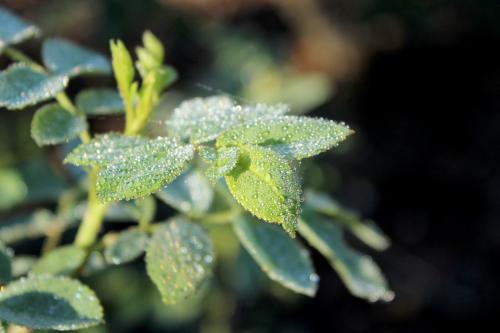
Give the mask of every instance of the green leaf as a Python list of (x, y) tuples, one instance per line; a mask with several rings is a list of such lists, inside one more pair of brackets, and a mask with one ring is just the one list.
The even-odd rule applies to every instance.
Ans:
[(40, 33), (39, 29), (35, 26), (25, 21), (17, 16), (6, 10), (0, 7), (0, 54), (2, 51), (2, 49), (9, 45), (12, 45), (20, 43), (30, 38), (38, 36)]
[(374, 302), (379, 300), (390, 301), (394, 298), (394, 293), (388, 288), (387, 283), (381, 271), (371, 257), (362, 254), (351, 248), (345, 243), (342, 232), (341, 227), (314, 214), (310, 214), (299, 223), (299, 231), (306, 240), (329, 260), (332, 266), (337, 272), (344, 283), (353, 295)]
[(30, 272), (35, 275), (42, 275), (46, 274), (51, 275), (70, 275), (76, 271), (81, 266), (85, 259), (86, 253), (84, 249), (74, 246), (69, 245), (54, 249), (46, 254), (35, 263)]
[(7, 244), (13, 243), (25, 239), (30, 239), (43, 236), (55, 219), (54, 215), (49, 210), (41, 209), (32, 214), (27, 214), (18, 216), (5, 220), (0, 223), (0, 241)]
[(60, 92), (63, 91), (68, 81), (67, 77), (61, 76), (51, 76), (36, 71), (24, 64), (17, 63), (10, 66), (4, 71), (0, 73), (0, 107), (5, 107), (9, 109), (19, 109), (45, 101), (54, 97)]
[(191, 138), (192, 143), (201, 143), (210, 141), (216, 139), (219, 134), (237, 125), (259, 118), (263, 118), (267, 119), (282, 115), (289, 111), (285, 105), (277, 105), (271, 106), (260, 104), (242, 107), (237, 105), (227, 96), (215, 96), (206, 98), (196, 98), (183, 102), (179, 107), (175, 109), (171, 119), (167, 125), (173, 133), (183, 138)]
[(338, 203), (326, 194), (308, 190), (305, 194), (305, 201), (308, 206), (319, 212), (335, 218), (335, 222), (342, 224), (345, 227), (356, 237), (367, 245), (377, 250), (381, 251), (387, 249), (390, 245), (391, 241), (377, 226), (373, 221), (362, 221), (357, 214), (341, 207)]
[(233, 224), (238, 237), (245, 248), (259, 265), (264, 272), (273, 280), (296, 292), (313, 297), (316, 292), (319, 279), (315, 272), (308, 252), (299, 242), (288, 237), (285, 233), (275, 226), (257, 221), (246, 217), (241, 217), (235, 220)]
[(26, 198), (28, 191), (27, 186), (21, 175), (17, 170), (13, 169), (8, 169), (0, 168), (0, 211), (6, 210), (11, 208), (20, 203)]
[(301, 159), (316, 155), (338, 145), (341, 141), (345, 140), (352, 131), (345, 124), (319, 118), (315, 118), (291, 116), (283, 116), (271, 119), (263, 120), (259, 119), (251, 123), (238, 126), (222, 134), (217, 140), (217, 147), (228, 146), (237, 146), (247, 144), (266, 146), (274, 151), (287, 158), (294, 159)]
[(112, 57), (112, 64), (113, 70), (118, 86), (120, 94), (124, 100), (125, 104), (129, 106), (132, 101), (133, 93), (132, 88), (132, 84), (135, 74), (133, 62), (129, 52), (121, 40), (116, 41), (111, 41), (110, 46)]
[(116, 134), (105, 134), (97, 137), (89, 143), (80, 145), (67, 156), (65, 162), (81, 166), (90, 165), (100, 167), (97, 180), (97, 197), (104, 202), (115, 201), (124, 199), (128, 200), (143, 197), (157, 191), (163, 186), (169, 183), (181, 174), (187, 164), (193, 157), (193, 147), (189, 145), (181, 145), (168, 138), (149, 139), (137, 137), (129, 137)]
[(79, 133), (84, 132), (87, 128), (87, 123), (85, 118), (71, 113), (56, 103), (42, 106), (35, 114), (31, 123), (31, 136), (39, 146), (60, 144), (61, 143), (67, 142), (77, 137)]
[(145, 47), (146, 50), (155, 58), (157, 62), (161, 64), (163, 62), (164, 56), (164, 49), (162, 44), (160, 40), (155, 37), (150, 31), (145, 31), (143, 35), (143, 43)]
[(79, 46), (63, 39), (56, 38), (46, 39), (42, 47), (42, 54), (43, 62), (50, 72), (60, 75), (72, 77), (78, 76), (84, 74), (109, 74), (111, 71), (111, 67), (109, 61), (103, 56), (95, 52)]
[(212, 244), (206, 232), (199, 226), (185, 220), (178, 218), (160, 226), (154, 234), (152, 239), (149, 244), (146, 255), (146, 266), (148, 274), (159, 290), (164, 303), (169, 304), (175, 304), (194, 294), (203, 282), (208, 278), (211, 273), (214, 260), (214, 252)]
[(21, 256), (16, 256), (12, 261), (12, 274), (14, 277), (18, 277), (27, 274), (35, 263), (37, 261), (37, 257), (28, 255), (19, 255)]
[(217, 182), (219, 178), (227, 174), (234, 169), (238, 161), (239, 155), (239, 149), (236, 147), (223, 147), (218, 149), (216, 153), (216, 158), (214, 162), (209, 166), (205, 172), (207, 176), (213, 183)]
[(206, 177), (198, 171), (193, 169), (189, 169), (161, 190), (156, 193), (157, 197), (174, 208), (181, 212), (195, 217), (199, 217), (209, 209), (213, 199), (213, 191)]
[(104, 88), (100, 89), (88, 89), (81, 92), (77, 95), (76, 100), (77, 108), (89, 116), (101, 116), (108, 115), (123, 114), (124, 108), (123, 102), (118, 92), (113, 89)]
[(93, 291), (76, 280), (65, 277), (41, 276), (33, 276), (28, 278), (22, 278), (9, 284), (0, 294), (0, 319), (11, 323), (36, 329), (70, 330), (74, 330), (97, 325), (103, 322), (103, 310)]
[(107, 246), (104, 252), (105, 259), (109, 264), (118, 265), (132, 261), (140, 256), (144, 252), (149, 240), (147, 234), (136, 228), (132, 228), (119, 233), (109, 246)]
[(247, 210), (260, 219), (269, 222), (281, 224), (284, 229), (293, 237), (297, 226), (297, 220), (300, 210), (300, 200), (301, 190), (297, 174), (290, 164), (272, 151), (268, 149), (256, 146), (240, 147), (240, 157), (237, 166), (224, 177), (229, 189), (237, 201)]
[(11, 280), (13, 275), (12, 268), (12, 261), (13, 253), (11, 249), (7, 248), (0, 241), (0, 286), (3, 285)]

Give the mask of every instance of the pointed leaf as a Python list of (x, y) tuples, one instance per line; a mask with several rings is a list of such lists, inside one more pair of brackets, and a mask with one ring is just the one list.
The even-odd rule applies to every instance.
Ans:
[(294, 159), (300, 159), (316, 155), (338, 145), (341, 141), (345, 140), (352, 131), (345, 124), (319, 118), (315, 118), (291, 116), (283, 116), (272, 119), (264, 120), (259, 119), (251, 123), (238, 126), (222, 134), (217, 140), (217, 146), (237, 146), (247, 144), (266, 146), (274, 151), (287, 158)]
[(39, 146), (48, 145), (53, 145), (70, 141), (72, 139), (76, 138), (79, 134), (87, 129), (87, 123), (84, 117), (75, 115), (64, 109), (58, 104), (50, 104), (44, 106), (37, 111), (34, 116), (31, 125), (31, 136)]
[(246, 217), (241, 217), (235, 220), (233, 224), (238, 237), (245, 248), (259, 265), (264, 272), (273, 280), (296, 292), (310, 296), (314, 296), (318, 286), (318, 277), (315, 272), (308, 252), (299, 242), (290, 238), (281, 230), (275, 226), (257, 221)]
[(301, 190), (297, 174), (289, 163), (270, 150), (256, 146), (246, 146), (240, 148), (240, 157), (237, 165), (225, 178), (227, 185), (235, 199), (247, 210), (257, 217), (267, 222), (278, 223), (293, 237), (297, 226), (297, 219), (300, 209), (300, 200)]
[(213, 191), (207, 179), (198, 170), (190, 169), (182, 174), (171, 183), (158, 192), (156, 194), (158, 198), (179, 211), (186, 214), (199, 217), (209, 209), (213, 199)]
[(236, 147), (223, 147), (218, 149), (216, 155), (216, 160), (209, 166), (205, 172), (207, 176), (213, 183), (217, 182), (219, 178), (227, 174), (234, 169), (238, 161), (239, 155), (239, 149)]
[(197, 143), (207, 142), (215, 139), (221, 133), (239, 124), (258, 118), (270, 118), (278, 116), (288, 112), (288, 108), (284, 105), (279, 105), (271, 106), (260, 104), (243, 107), (236, 105), (228, 96), (216, 96), (205, 98), (196, 98), (183, 102), (179, 107), (175, 109), (171, 119), (168, 125), (171, 131), (182, 138), (191, 138), (192, 142)]
[(103, 310), (93, 291), (78, 281), (64, 277), (42, 276), (33, 276), (28, 278), (22, 278), (8, 285), (0, 294), (0, 319), (11, 323), (36, 329), (73, 330), (93, 326), (103, 322)]
[(123, 102), (118, 92), (113, 89), (104, 88), (100, 89), (88, 89), (83, 91), (77, 95), (76, 100), (77, 108), (89, 116), (100, 116), (109, 115), (122, 114), (124, 110)]
[(25, 21), (17, 16), (6, 10), (0, 7), (0, 54), (2, 51), (2, 49), (9, 45), (17, 44), (22, 42), (27, 39), (38, 36), (40, 33), (39, 29), (35, 26)]
[(96, 138), (89, 143), (81, 145), (68, 155), (65, 161), (80, 166), (90, 165), (102, 167), (99, 171), (97, 181), (97, 195), (100, 200), (106, 202), (125, 199), (127, 200), (141, 197), (151, 194), (172, 181), (181, 173), (193, 156), (193, 147), (189, 145), (181, 145), (167, 138), (150, 139), (135, 137), (129, 137), (116, 134), (106, 134)]
[(211, 273), (214, 260), (214, 252), (212, 244), (206, 232), (199, 226), (181, 219), (174, 219), (168, 223), (161, 225), (154, 234), (152, 239), (149, 244), (146, 255), (146, 266), (148, 274), (159, 290), (164, 303), (169, 304), (175, 304), (194, 294), (203, 282), (208, 278)]
[(31, 273), (35, 275), (42, 275), (46, 274), (51, 275), (70, 275), (76, 271), (81, 266), (85, 259), (87, 253), (81, 248), (69, 245), (54, 249), (46, 254), (38, 261), (34, 265), (31, 270)]
[(7, 69), (0, 73), (0, 107), (5, 107), (9, 109), (21, 109), (27, 106), (36, 104), (54, 97), (66, 87), (67, 83), (67, 78), (63, 76), (50, 76), (46, 74), (35, 71), (31, 68), (24, 64), (17, 63), (12, 65)]
[(326, 220), (316, 214), (311, 214), (299, 223), (299, 231), (306, 240), (329, 260), (331, 265), (335, 269), (346, 286), (353, 295), (374, 302), (379, 300), (388, 301), (393, 300), (394, 294), (388, 287), (387, 283), (382, 273), (376, 263), (369, 256), (361, 254), (357, 251), (349, 247), (344, 241), (341, 227)]
[(0, 241), (0, 286), (4, 285), (5, 284), (11, 280), (13, 275), (12, 265), (12, 261), (13, 253), (11, 249), (7, 248)]
[(362, 221), (357, 214), (342, 207), (334, 200), (326, 194), (312, 191), (307, 191), (305, 194), (305, 201), (308, 206), (321, 213), (334, 217), (336, 222), (340, 223), (350, 231), (356, 237), (367, 245), (377, 250), (381, 251), (387, 249), (390, 245), (391, 241), (380, 229), (373, 221)]
[(133, 62), (129, 52), (121, 40), (116, 41), (111, 41), (110, 46), (112, 57), (112, 64), (114, 75), (118, 85), (119, 91), (125, 103), (126, 107), (131, 107), (132, 99), (134, 93), (133, 91), (132, 84), (135, 74)]
[(58, 38), (45, 39), (42, 49), (42, 54), (43, 62), (50, 72), (60, 75), (72, 77), (78, 76), (84, 74), (109, 74), (111, 71), (111, 66), (108, 60), (103, 56), (95, 52), (79, 46), (71, 42)]
[(110, 245), (105, 248), (104, 255), (105, 259), (109, 264), (118, 265), (132, 261), (140, 256), (144, 251), (149, 240), (146, 233), (136, 228), (132, 228), (121, 232), (117, 235), (116, 239), (112, 241)]

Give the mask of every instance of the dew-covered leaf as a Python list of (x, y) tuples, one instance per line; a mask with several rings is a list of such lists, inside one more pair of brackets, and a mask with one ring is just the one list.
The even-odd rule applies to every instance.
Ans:
[(17, 63), (10, 66), (4, 71), (0, 72), (0, 107), (5, 107), (8, 109), (21, 109), (27, 106), (36, 104), (54, 97), (60, 92), (64, 90), (68, 80), (67, 77), (58, 75), (52, 76), (42, 73), (36, 71), (24, 64)]
[(37, 111), (34, 116), (31, 123), (31, 136), (39, 146), (48, 145), (53, 145), (67, 142), (77, 137), (79, 133), (84, 132), (87, 128), (87, 123), (84, 117), (72, 114), (58, 104), (50, 104), (44, 106)]
[(116, 134), (105, 134), (97, 137), (89, 143), (80, 145), (67, 156), (66, 162), (81, 166), (89, 165), (101, 167), (98, 174), (97, 183), (97, 197), (104, 202), (115, 201), (125, 199), (127, 200), (146, 196), (156, 191), (176, 178), (184, 169), (193, 156), (193, 147), (189, 145), (182, 145), (168, 138), (149, 139), (137, 137), (129, 137)]
[(287, 158), (294, 159), (301, 159), (316, 155), (338, 145), (341, 141), (345, 140), (352, 131), (344, 124), (320, 118), (315, 118), (292, 116), (284, 116), (263, 120), (259, 119), (252, 122), (238, 126), (222, 134), (217, 140), (217, 146), (237, 146), (247, 144), (266, 146), (274, 151)]
[(12, 250), (4, 246), (4, 244), (0, 242), (0, 286), (3, 285), (11, 280), (13, 275), (12, 266), (12, 260), (13, 254)]
[(12, 45), (20, 43), (30, 38), (38, 36), (40, 33), (39, 29), (35, 26), (25, 21), (19, 17), (1, 7), (0, 8), (0, 53), (2, 53), (2, 49), (9, 45)]
[(43, 62), (50, 72), (60, 75), (72, 77), (84, 74), (109, 74), (111, 71), (111, 66), (108, 60), (100, 54), (77, 45), (64, 39), (56, 38), (46, 39), (42, 48), (42, 54)]
[(310, 296), (314, 296), (317, 289), (319, 279), (315, 272), (308, 251), (297, 241), (292, 239), (276, 226), (264, 223), (245, 217), (241, 217), (235, 220), (233, 224), (238, 237), (245, 248), (259, 265), (264, 272), (273, 280), (296, 292)]
[(217, 182), (220, 177), (222, 177), (234, 169), (238, 161), (239, 155), (239, 149), (236, 147), (223, 147), (217, 150), (215, 159), (207, 169), (205, 172), (206, 176), (214, 183)]
[(99, 89), (88, 89), (81, 92), (77, 95), (76, 100), (77, 108), (89, 116), (100, 116), (122, 114), (124, 110), (123, 102), (119, 94), (116, 90), (107, 88), (103, 88)]
[(301, 190), (297, 174), (290, 164), (272, 151), (263, 147), (253, 146), (240, 147), (240, 155), (237, 166), (229, 173), (225, 177), (227, 185), (235, 199), (247, 210), (260, 219), (269, 222), (280, 224), (290, 235), (294, 236), (297, 225), (297, 218), (300, 211), (300, 200)]
[(6, 286), (0, 294), (0, 319), (11, 323), (36, 329), (74, 330), (97, 325), (103, 322), (103, 310), (93, 291), (78, 281), (64, 277), (47, 276), (34, 276), (17, 280)]
[(394, 293), (390, 290), (384, 277), (380, 269), (370, 256), (364, 255), (351, 248), (344, 240), (341, 227), (315, 214), (311, 214), (299, 222), (299, 231), (306, 240), (329, 260), (331, 265), (335, 269), (346, 286), (350, 291), (354, 295), (372, 302), (380, 300), (389, 301), (393, 299)]
[(132, 228), (116, 234), (116, 239), (111, 240), (111, 244), (107, 246), (104, 252), (105, 259), (109, 264), (118, 265), (132, 261), (141, 255), (144, 251), (147, 245), (149, 239), (146, 233), (136, 228)]
[(305, 201), (308, 206), (320, 213), (328, 215), (334, 218), (334, 222), (340, 223), (352, 233), (356, 237), (367, 245), (377, 250), (381, 251), (387, 249), (390, 245), (391, 241), (380, 229), (373, 221), (362, 221), (358, 215), (340, 206), (336, 201), (326, 194), (308, 190), (305, 194)]
[(39, 259), (33, 266), (30, 272), (35, 275), (69, 275), (76, 271), (81, 265), (85, 259), (86, 255), (85, 250), (79, 247), (69, 245), (57, 248), (49, 252)]
[(219, 134), (239, 124), (258, 118), (270, 118), (282, 115), (289, 111), (285, 105), (268, 105), (260, 104), (244, 107), (237, 105), (227, 96), (214, 96), (206, 98), (196, 98), (183, 102), (179, 107), (175, 109), (171, 119), (168, 124), (171, 131), (182, 138), (191, 138), (191, 142), (198, 143), (207, 142), (216, 139)]
[(160, 226), (155, 232), (152, 239), (149, 244), (146, 255), (146, 266), (148, 274), (159, 290), (164, 303), (169, 304), (175, 304), (194, 294), (205, 280), (210, 276), (214, 260), (214, 252), (212, 244), (207, 234), (200, 226), (178, 218)]
[(156, 194), (159, 199), (181, 212), (195, 217), (199, 217), (209, 209), (213, 199), (213, 191), (206, 177), (197, 170), (191, 168), (182, 174), (171, 183), (158, 192)]

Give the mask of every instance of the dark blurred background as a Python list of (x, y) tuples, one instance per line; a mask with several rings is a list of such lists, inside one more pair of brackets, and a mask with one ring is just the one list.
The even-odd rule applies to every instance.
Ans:
[[(130, 46), (139, 45), (142, 31), (149, 28), (166, 44), (168, 61), (178, 69), (180, 77), (159, 113), (168, 113), (180, 99), (188, 96), (227, 93), (242, 101), (290, 102), (296, 112), (345, 121), (356, 130), (356, 134), (338, 153), (321, 155), (314, 165), (303, 165), (304, 183), (330, 192), (337, 200), (377, 222), (393, 241), (393, 246), (385, 253), (371, 253), (380, 264), (397, 296), (392, 303), (369, 304), (350, 295), (325, 260), (318, 255), (313, 256), (321, 279), (318, 295), (313, 299), (280, 295), (281, 291), (270, 291), (251, 297), (223, 298), (214, 306), (231, 308), (230, 314), (211, 308), (213, 318), (228, 316), (231, 330), (238, 332), (436, 332), (464, 329), (482, 330), (498, 322), (500, 289), (498, 281), (500, 242), (500, 79), (500, 2), (493, 0), (171, 0), (121, 1), (117, 0), (0, 0), (1, 4), (39, 25), (46, 35), (63, 36), (107, 54), (108, 39), (121, 38)], [(3, 148), (2, 166), (22, 164), (25, 157), (42, 152), (29, 143), (29, 114), (1, 111), (0, 116), (0, 137)], [(111, 320), (110, 332), (198, 332), (200, 319), (165, 324), (146, 315), (123, 327)], [(69, 93), (89, 84), (111, 85), (112, 80), (77, 79)], [(130, 269), (119, 293), (124, 293), (142, 277)], [(22, 48), (38, 58), (39, 42), (30, 42)], [(97, 131), (114, 125), (97, 119), (93, 125)], [(110, 318), (121, 309), (111, 307)], [(109, 275), (108, 285), (119, 284)]]

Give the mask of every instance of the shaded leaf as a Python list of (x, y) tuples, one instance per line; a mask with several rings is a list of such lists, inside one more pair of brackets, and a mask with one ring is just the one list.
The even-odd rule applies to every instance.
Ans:
[(1, 7), (0, 8), (0, 54), (2, 51), (2, 49), (9, 45), (17, 44), (22, 42), (27, 39), (38, 36), (40, 33), (39, 29), (35, 26), (27, 22), (10, 12)]
[(279, 223), (290, 235), (294, 236), (297, 225), (297, 218), (300, 211), (300, 200), (301, 190), (297, 175), (295, 171), (290, 164), (272, 151), (258, 146), (240, 147), (240, 157), (237, 166), (224, 177), (229, 189), (237, 201), (247, 210), (260, 219), (268, 222)]
[(223, 147), (218, 149), (216, 153), (216, 157), (212, 164), (208, 167), (205, 173), (210, 180), (214, 183), (217, 182), (220, 177), (222, 177), (234, 169), (238, 161), (239, 155), (239, 149), (236, 147)]
[(118, 265), (132, 261), (140, 256), (144, 251), (149, 240), (147, 234), (136, 228), (132, 228), (119, 233), (117, 236), (105, 250), (104, 255), (107, 262), (114, 265)]
[(66, 87), (67, 83), (67, 77), (61, 76), (50, 76), (46, 74), (35, 71), (31, 68), (24, 64), (17, 63), (12, 65), (7, 69), (0, 73), (0, 107), (5, 107), (9, 109), (21, 109), (27, 106), (36, 104), (54, 97)]
[(193, 147), (189, 145), (181, 145), (167, 138), (148, 139), (137, 137), (129, 137), (116, 134), (105, 134), (97, 137), (89, 143), (80, 145), (68, 155), (65, 161), (80, 166), (91, 165), (100, 167), (97, 180), (97, 197), (104, 202), (138, 198), (151, 194), (180, 175), (193, 156)]
[(310, 296), (314, 296), (318, 286), (318, 277), (315, 272), (308, 252), (299, 242), (290, 238), (281, 230), (275, 226), (257, 221), (246, 217), (241, 217), (235, 220), (233, 224), (238, 237), (245, 248), (259, 265), (264, 272), (273, 280), (296, 292)]
[(210, 275), (214, 261), (214, 252), (212, 244), (206, 232), (199, 226), (181, 219), (173, 219), (168, 223), (161, 225), (154, 234), (152, 239), (149, 244), (146, 255), (146, 266), (148, 274), (159, 290), (164, 303), (169, 304), (174, 304), (194, 294), (200, 286)]
[(288, 108), (284, 105), (277, 105), (271, 106), (260, 104), (242, 107), (237, 105), (227, 96), (215, 96), (206, 98), (196, 98), (183, 102), (179, 107), (175, 109), (168, 126), (171, 131), (182, 138), (191, 138), (191, 142), (198, 143), (207, 142), (216, 139), (219, 134), (239, 124), (258, 118), (270, 118), (278, 116), (288, 112)]
[(12, 261), (12, 275), (15, 277), (19, 277), (19, 276), (27, 274), (31, 269), (37, 260), (37, 257), (28, 255), (19, 255), (21, 256), (16, 256)]
[(0, 168), (0, 211), (9, 209), (18, 204), (22, 202), (26, 197), (28, 192), (28, 188), (21, 175), (17, 170), (13, 169), (8, 169)]
[(41, 276), (33, 276), (28, 278), (22, 278), (6, 286), (0, 295), (0, 319), (11, 323), (36, 329), (73, 330), (93, 326), (103, 322), (103, 310), (93, 291), (76, 280), (65, 277)]
[(13, 275), (12, 265), (12, 261), (13, 253), (11, 249), (7, 248), (0, 241), (0, 286), (3, 285), (11, 280)]
[(319, 118), (315, 118), (291, 116), (284, 116), (263, 120), (259, 119), (251, 123), (238, 126), (222, 134), (217, 140), (217, 146), (236, 146), (248, 144), (265, 146), (287, 158), (294, 159), (300, 159), (316, 155), (338, 145), (342, 141), (346, 139), (352, 132), (347, 125), (329, 120)]
[(326, 194), (310, 191), (305, 192), (305, 201), (308, 206), (319, 212), (335, 218), (335, 222), (340, 223), (344, 226), (356, 237), (367, 245), (379, 251), (387, 249), (390, 245), (391, 241), (380, 229), (373, 221), (362, 221), (357, 214), (341, 207), (338, 203)]
[(77, 108), (89, 116), (100, 116), (107, 115), (122, 114), (124, 110), (123, 102), (118, 92), (113, 89), (104, 88), (100, 89), (88, 89), (81, 92), (77, 95), (76, 100)]
[(26, 214), (14, 217), (4, 220), (0, 224), (0, 241), (7, 244), (13, 243), (25, 239), (29, 239), (43, 236), (53, 222), (55, 217), (49, 210), (41, 209), (32, 214)]
[(66, 40), (58, 38), (46, 39), (42, 47), (42, 54), (43, 62), (50, 72), (60, 75), (72, 77), (84, 74), (109, 74), (111, 71), (111, 66), (108, 60), (103, 56)]
[(84, 249), (74, 246), (69, 245), (54, 249), (46, 254), (35, 263), (30, 272), (35, 275), (42, 275), (46, 274), (51, 275), (70, 275), (78, 269), (84, 261), (86, 256), (86, 253)]
[(87, 123), (84, 117), (73, 114), (63, 108), (58, 104), (50, 104), (44, 106), (37, 111), (34, 116), (31, 125), (31, 136), (39, 146), (48, 145), (53, 145), (70, 141), (72, 139), (76, 138), (79, 134), (87, 129)]
[(368, 256), (362, 254), (348, 246), (344, 241), (341, 227), (314, 214), (311, 214), (299, 223), (299, 231), (306, 240), (329, 260), (331, 265), (335, 269), (346, 286), (353, 295), (374, 302), (379, 300), (388, 301), (394, 299), (394, 293), (388, 288), (387, 283), (382, 273), (376, 263)]
[(213, 191), (207, 179), (198, 171), (193, 169), (189, 169), (161, 190), (156, 193), (157, 197), (174, 208), (183, 213), (195, 216), (200, 216), (208, 210), (213, 200)]

